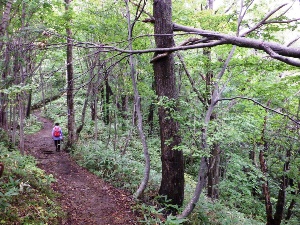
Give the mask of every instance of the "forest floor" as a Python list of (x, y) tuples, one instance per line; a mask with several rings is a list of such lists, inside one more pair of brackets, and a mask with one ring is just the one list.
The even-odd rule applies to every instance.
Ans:
[(68, 153), (61, 151), (56, 153), (54, 143), (51, 137), (51, 133), (53, 126), (53, 122), (40, 116), (39, 112), (34, 113), (43, 125), (43, 129), (36, 133), (25, 138), (25, 146), (26, 154), (30, 154), (36, 158), (38, 162), (38, 166), (48, 174), (52, 174), (57, 181), (52, 184), (52, 188), (59, 194), (58, 200), (61, 204), (63, 210), (65, 211), (66, 217), (62, 219), (60, 224), (65, 225), (113, 225), (120, 224), (125, 225), (134, 224), (138, 224), (136, 215), (132, 212), (131, 208), (134, 204), (130, 194), (115, 188), (80, 166), (72, 159)]

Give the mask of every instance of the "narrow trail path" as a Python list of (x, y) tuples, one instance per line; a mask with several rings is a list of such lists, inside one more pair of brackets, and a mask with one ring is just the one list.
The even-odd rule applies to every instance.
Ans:
[(85, 169), (77, 165), (67, 152), (56, 152), (54, 144), (51, 138), (51, 133), (53, 124), (50, 120), (40, 117), (39, 112), (34, 113), (43, 124), (43, 129), (36, 134), (25, 137), (25, 147), (26, 153), (34, 156), (38, 161), (38, 165), (41, 169), (45, 170), (47, 174), (53, 174), (57, 182), (53, 184), (53, 189), (60, 194), (59, 200), (67, 216), (61, 223), (63, 225), (114, 225), (121, 224), (123, 225), (138, 224), (137, 218), (130, 209), (133, 203), (129, 194), (121, 190), (116, 189)]

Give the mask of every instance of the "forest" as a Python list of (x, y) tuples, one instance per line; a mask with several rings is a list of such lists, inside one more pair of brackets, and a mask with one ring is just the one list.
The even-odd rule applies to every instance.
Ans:
[(26, 139), (44, 127), (34, 112), (39, 112), (42, 117), (60, 124), (64, 132), (63, 150), (81, 166), (117, 188), (128, 192), (136, 202), (134, 209), (140, 217), (138, 224), (236, 224), (299, 225), (300, 219), (300, 69), (299, 0), (175, 0), (0, 0), (0, 74), (0, 224), (60, 224), (59, 218), (64, 216), (54, 190), (50, 191), (57, 178), (40, 169), (26, 145)]

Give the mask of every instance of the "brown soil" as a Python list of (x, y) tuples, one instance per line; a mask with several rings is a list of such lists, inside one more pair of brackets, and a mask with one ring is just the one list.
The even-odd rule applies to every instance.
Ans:
[(34, 113), (43, 124), (43, 129), (37, 133), (29, 136), (25, 138), (25, 145), (26, 153), (34, 156), (38, 161), (38, 165), (41, 169), (45, 170), (47, 174), (53, 174), (57, 182), (53, 184), (53, 189), (60, 194), (59, 200), (63, 209), (66, 213), (66, 218), (62, 219), (60, 224), (67, 225), (95, 225), (138, 224), (136, 215), (131, 211), (131, 207), (134, 203), (129, 194), (122, 190), (117, 189), (113, 187), (85, 169), (77, 165), (75, 161), (71, 158), (69, 154), (65, 152), (56, 152), (54, 144), (51, 135), (53, 124), (50, 120), (40, 117), (40, 113)]

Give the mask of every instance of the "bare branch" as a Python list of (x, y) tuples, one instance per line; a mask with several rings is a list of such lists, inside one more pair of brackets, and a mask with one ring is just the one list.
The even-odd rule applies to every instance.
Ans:
[(291, 9), (294, 4), (296, 0), (294, 0), (292, 4), (282, 13), (277, 17), (279, 17), (283, 16), (285, 14)]
[(156, 61), (169, 55), (171, 53), (169, 52), (164, 52), (166, 53), (159, 54), (150, 60), (150, 63), (154, 63)]
[(269, 21), (267, 21), (263, 24), (270, 24), (273, 23), (271, 24), (276, 23), (289, 23), (293, 22), (298, 21), (300, 20), (300, 18), (296, 18), (296, 19), (287, 20), (281, 21), (277, 21), (273, 20)]
[(241, 35), (241, 36), (245, 36), (251, 32), (262, 26), (267, 20), (269, 18), (275, 13), (283, 7), (287, 5), (287, 3), (286, 3), (282, 5), (281, 5), (267, 14), (260, 22), (250, 29), (242, 34)]
[(131, 0), (128, 1), (137, 7), (137, 10), (141, 11), (142, 14), (142, 12), (144, 13), (149, 16), (149, 17), (148, 21), (142, 21), (145, 22), (153, 22), (154, 24), (155, 18), (151, 14), (145, 11), (145, 8), (144, 10), (146, 3), (146, 1), (144, 7), (143, 6), (141, 10), (139, 6), (139, 5)]
[(196, 93), (198, 98), (202, 103), (203, 104), (205, 104), (205, 100), (204, 100), (203, 96), (195, 86), (195, 83), (191, 76), (191, 74), (190, 74), (184, 61), (183, 58), (180, 53), (177, 52), (176, 54), (180, 61), (183, 66), (185, 72), (195, 93)]
[(234, 3), (233, 3), (227, 8), (229, 9), (226, 9), (224, 13), (227, 14), (225, 13), (229, 12), (234, 5)]
[(269, 111), (271, 111), (278, 114), (288, 118), (289, 119), (295, 123), (299, 125), (300, 125), (300, 121), (297, 120), (293, 118), (289, 115), (276, 110), (264, 105), (261, 103), (251, 98), (241, 96), (237, 96), (235, 97), (230, 98), (226, 98), (218, 99), (216, 102), (216, 103), (220, 101), (230, 101), (238, 99), (242, 99), (251, 101), (256, 104)]
[[(194, 43), (202, 42), (203, 40), (203, 39), (193, 38), (189, 38), (189, 39), (185, 41), (181, 44), (178, 46), (192, 45)], [(150, 60), (150, 63), (152, 63), (156, 61), (169, 55), (171, 53), (169, 52), (164, 52), (166, 53), (159, 54), (155, 57)], [(206, 40), (207, 40), (207, 38), (203, 38)]]
[[(241, 4), (240, 13), (239, 17), (238, 22), (237, 34), (238, 34), (239, 34), (240, 30), (240, 26), (243, 19), (246, 13), (252, 4), (253, 4), (254, 0), (252, 0), (246, 8), (244, 12), (242, 14), (242, 10), (244, 1), (242, 0), (241, 0)], [(239, 36), (239, 35), (236, 35), (238, 36)]]

